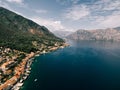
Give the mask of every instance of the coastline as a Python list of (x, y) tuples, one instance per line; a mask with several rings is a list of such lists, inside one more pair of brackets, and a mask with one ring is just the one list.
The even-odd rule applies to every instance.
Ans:
[[(11, 87), (11, 90), (20, 90), (24, 83), (24, 82), (28, 77), (31, 71), (31, 66), (34, 61), (34, 58), (37, 56), (41, 56), (39, 55), (47, 53), (60, 49), (60, 48), (64, 48), (70, 45), (66, 43), (62, 44), (64, 45), (59, 46), (55, 46), (49, 49), (47, 52), (45, 51), (42, 52), (38, 51), (35, 53), (31, 52), (32, 56), (31, 54), (29, 58), (29, 54), (27, 58), (26, 56), (27, 60), (26, 63), (24, 67), (24, 71), (22, 75), (17, 82), (16, 80), (16, 84), (15, 82), (14, 86)], [(22, 62), (24, 60), (23, 58)]]
[[(26, 66), (28, 63), (29, 60), (30, 62), (30, 58), (34, 57), (35, 54), (32, 52), (29, 54), (28, 53), (24, 59), (23, 58), (19, 65), (15, 67), (15, 72), (13, 76), (4, 83), (1, 85), (0, 86), (0, 90), (10, 90), (8, 89), (16, 90), (20, 90), (18, 89), (12, 89), (14, 86), (15, 85), (19, 82), (21, 78), (24, 74), (24, 73), (26, 70)], [(32, 61), (32, 60), (31, 59), (31, 61)]]
[(31, 57), (29, 60), (28, 60), (26, 65), (25, 68), (24, 73), (18, 82), (13, 86), (11, 90), (20, 90), (20, 89), (23, 85), (25, 80), (26, 80), (29, 75), (31, 70), (31, 66), (34, 61), (34, 57), (36, 56)]

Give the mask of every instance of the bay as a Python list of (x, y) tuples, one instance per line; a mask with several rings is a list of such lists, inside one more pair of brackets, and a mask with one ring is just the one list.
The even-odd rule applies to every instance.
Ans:
[(31, 73), (27, 80), (26, 80), (24, 85), (21, 90), (120, 90), (120, 44), (119, 42), (115, 42), (91, 41), (70, 41), (70, 46), (63, 49), (59, 49), (59, 50), (36, 57), (34, 63), (32, 64), (32, 68)]

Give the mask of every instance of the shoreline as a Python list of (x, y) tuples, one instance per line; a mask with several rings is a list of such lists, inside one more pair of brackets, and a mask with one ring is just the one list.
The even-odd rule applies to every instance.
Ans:
[[(19, 63), (21, 64), (19, 64), (15, 67), (15, 71), (13, 76), (4, 83), (1, 85), (0, 86), (0, 90), (11, 90), (9, 89), (14, 90), (20, 90), (18, 89), (12, 89), (14, 86), (15, 85), (19, 82), (25, 73), (26, 69), (29, 69), (27, 68), (26, 67), (27, 64), (29, 67), (29, 63), (28, 60), (29, 62), (31, 58), (34, 57), (35, 54), (32, 52), (30, 54), (26, 54), (26, 57), (22, 59), (23, 60)], [(31, 61), (32, 61), (32, 60), (31, 59)]]
[[(70, 45), (66, 43), (65, 43), (61, 46), (53, 47), (48, 50), (47, 52), (43, 51), (43, 52), (38, 51), (35, 53), (34, 54), (32, 57), (28, 58), (28, 59), (25, 66), (24, 67), (24, 73), (23, 73), (21, 78), (19, 78), (19, 80), (15, 83), (17, 84), (13, 84), (15, 85), (10, 89), (13, 90), (20, 90), (23, 85), (24, 85), (24, 81), (27, 79), (30, 74), (31, 70), (31, 66), (34, 61), (34, 59), (36, 56), (40, 56), (40, 55), (44, 54), (57, 50), (61, 48), (64, 48)], [(27, 58), (27, 57), (26, 56), (26, 58)]]
[(34, 58), (35, 56), (31, 58), (27, 61), (27, 63), (23, 76), (22, 74), (22, 78), (20, 78), (20, 80), (13, 86), (11, 90), (20, 90), (20, 89), (23, 85), (25, 80), (27, 79), (29, 75), (31, 70), (31, 66), (34, 61)]

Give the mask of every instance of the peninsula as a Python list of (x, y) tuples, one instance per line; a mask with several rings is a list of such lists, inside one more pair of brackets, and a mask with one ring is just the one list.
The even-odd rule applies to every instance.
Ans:
[(37, 24), (32, 21), (25, 18), (24, 17), (17, 14), (2, 7), (0, 7), (0, 90), (7, 90), (11, 89), (14, 90), (18, 90), (22, 85), (24, 80), (26, 79), (30, 72), (30, 65), (31, 65), (33, 60), (30, 58), (33, 58), (36, 54), (40, 54), (56, 50), (56, 49), (65, 47), (67, 45), (64, 40), (61, 39), (57, 37), (48, 30), (45, 26), (41, 26)]

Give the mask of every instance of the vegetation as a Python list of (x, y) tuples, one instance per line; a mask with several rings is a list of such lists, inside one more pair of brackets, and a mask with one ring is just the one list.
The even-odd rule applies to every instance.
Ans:
[[(65, 42), (63, 40), (53, 35), (46, 27), (42, 26), (39, 25), (30, 20), (27, 19), (19, 15), (15, 14), (15, 13), (1, 7), (0, 8), (0, 46), (7, 47), (21, 51), (26, 52), (28, 53), (32, 51), (33, 52), (37, 51), (41, 45), (50, 46), (55, 44), (56, 42), (61, 44), (61, 43)], [(36, 45), (32, 43), (32, 42), (36, 42)]]

